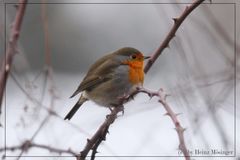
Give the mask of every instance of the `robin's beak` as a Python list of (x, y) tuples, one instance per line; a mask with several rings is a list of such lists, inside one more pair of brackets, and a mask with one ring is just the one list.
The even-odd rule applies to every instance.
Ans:
[(149, 59), (151, 57), (149, 56), (144, 56), (144, 60)]

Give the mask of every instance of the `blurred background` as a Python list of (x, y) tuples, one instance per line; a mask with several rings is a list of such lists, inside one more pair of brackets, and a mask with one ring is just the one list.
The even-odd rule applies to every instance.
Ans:
[[(31, 140), (35, 143), (52, 146), (66, 150), (70, 148), (77, 153), (81, 151), (85, 145), (87, 138), (91, 137), (110, 111), (91, 102), (86, 102), (73, 118), (69, 121), (64, 121), (63, 118), (79, 98), (69, 99), (82, 80), (88, 69), (97, 59), (122, 47), (130, 46), (138, 49), (146, 55), (150, 55), (154, 53), (169, 31), (173, 23), (172, 18), (180, 15), (191, 0), (176, 0), (140, 1), (147, 4), (136, 4), (118, 0), (112, 4), (110, 0), (89, 1), (71, 0), (51, 0), (47, 1), (29, 0), (24, 17), (21, 33), (18, 45), (18, 53), (14, 58), (13, 66), (7, 85), (3, 111), (0, 123), (5, 124), (1, 130), (1, 149), (5, 143), (8, 147), (20, 145), (27, 140)], [(180, 27), (170, 45), (158, 59), (146, 76), (144, 86), (149, 89), (154, 90), (162, 88), (171, 95), (167, 100), (169, 104), (176, 113), (182, 113), (178, 117), (183, 127), (187, 128), (184, 134), (187, 147), (194, 159), (199, 159), (210, 154), (197, 154), (195, 150), (204, 151), (217, 150), (221, 153), (210, 155), (213, 160), (225, 159), (229, 160), (238, 159), (233, 155), (240, 155), (240, 139), (236, 136), (240, 129), (235, 127), (240, 115), (237, 108), (239, 93), (239, 43), (236, 43), (236, 51), (234, 41), (239, 42), (239, 21), (235, 21), (239, 16), (239, 0), (233, 0), (212, 0), (213, 4), (202, 4), (190, 14)], [(119, 117), (111, 127), (107, 139), (99, 148), (97, 156), (109, 156), (108, 160), (130, 159), (122, 156), (132, 156), (131, 159), (142, 159), (134, 156), (159, 156), (150, 159), (183, 159), (180, 155), (178, 148), (179, 141), (173, 124), (169, 117), (163, 116), (166, 112), (156, 98), (151, 99), (143, 94), (139, 94), (134, 100), (125, 105), (125, 114)], [(16, 8), (14, 4), (5, 4), (18, 1), (8, 0), (0, 3), (0, 56), (2, 61), (4, 54), (4, 29), (6, 25), (6, 43), (9, 36), (10, 27), (16, 13)], [(21, 150), (7, 151), (7, 156), (41, 156), (37, 158), (42, 160), (42, 156), (48, 156), (43, 159), (76, 159), (73, 157), (50, 157), (59, 155), (43, 149), (33, 148), (21, 154)], [(55, 114), (49, 114), (49, 110), (53, 110)], [(32, 159), (26, 157), (20, 159)], [(223, 153), (229, 151), (228, 155)], [(220, 158), (215, 156), (224, 156)]]

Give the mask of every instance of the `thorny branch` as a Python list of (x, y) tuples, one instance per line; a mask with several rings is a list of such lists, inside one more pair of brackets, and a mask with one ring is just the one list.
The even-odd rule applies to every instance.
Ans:
[(184, 10), (180, 16), (181, 17), (173, 18), (174, 24), (169, 32), (159, 47), (156, 51), (151, 57), (148, 61), (144, 69), (144, 72), (147, 73), (153, 64), (162, 53), (165, 48), (169, 47), (169, 42), (172, 40), (176, 33), (178, 29), (182, 23), (191, 12), (205, 0), (195, 0), (190, 6), (186, 6), (185, 10)]
[(14, 55), (16, 54), (17, 48), (17, 42), (19, 38), (20, 34), (21, 25), (23, 20), (24, 15), (27, 2), (27, 0), (19, 0), (19, 6), (18, 6), (16, 15), (12, 25), (10, 37), (6, 51), (6, 56), (3, 60), (0, 72), (0, 114), (1, 116), (2, 108), (2, 102), (5, 89), (7, 80), (12, 64)]
[(179, 143), (179, 148), (182, 152), (185, 157), (186, 160), (190, 160), (190, 156), (186, 146), (185, 144), (184, 137), (183, 133), (185, 130), (181, 125), (178, 119), (177, 118), (178, 114), (174, 113), (174, 112), (169, 105), (166, 100), (166, 96), (167, 98), (168, 94), (164, 93), (163, 89), (159, 89), (158, 91), (151, 91), (142, 87), (140, 88), (138, 88), (138, 92), (142, 92), (148, 94), (150, 98), (157, 96), (159, 99), (159, 101), (163, 106), (167, 113), (164, 115), (168, 115), (171, 119), (175, 126), (176, 131), (178, 135)]
[[(121, 111), (119, 111), (118, 107), (117, 107), (112, 110), (110, 116), (109, 114), (104, 122), (90, 140), (88, 138), (86, 146), (84, 148), (80, 153), (79, 157), (77, 157), (77, 160), (85, 160), (86, 157), (91, 149), (92, 149), (92, 153), (91, 160), (95, 160), (95, 154), (97, 153), (97, 149), (100, 143), (104, 140), (105, 140), (106, 134), (108, 133), (108, 129), (113, 122), (114, 122), (117, 117), (117, 114)], [(205, 0), (195, 0), (190, 6), (186, 6), (186, 7), (182, 14), (177, 18), (173, 18), (174, 22), (173, 26), (160, 46), (157, 50), (151, 57), (147, 63), (144, 69), (144, 72), (147, 73), (159, 56), (160, 56), (164, 49), (168, 47), (170, 42), (175, 35), (178, 29), (187, 16), (198, 6)], [(184, 140), (184, 136), (183, 135), (184, 129), (180, 124), (175, 114), (170, 107), (166, 102), (166, 97), (163, 97), (163, 96), (162, 92), (151, 92), (149, 91), (148, 93), (153, 93), (155, 94), (151, 96), (157, 96), (160, 98), (159, 102), (163, 105), (167, 112), (167, 113), (171, 118), (176, 128), (177, 134), (178, 132), (179, 142), (180, 140), (179, 148), (183, 153), (185, 157), (186, 160), (190, 159)], [(140, 90), (133, 93), (127, 97), (123, 98), (123, 102), (127, 101), (132, 97), (137, 94), (141, 91), (146, 93), (147, 90)], [(122, 104), (119, 106), (123, 108), (122, 103)]]
[(78, 155), (77, 160), (85, 160), (86, 157), (91, 149), (93, 150), (92, 153), (91, 160), (94, 160), (95, 158), (95, 154), (97, 153), (97, 149), (100, 143), (106, 139), (106, 134), (108, 133), (108, 129), (110, 125), (114, 122), (117, 117), (117, 114), (122, 111), (123, 111), (123, 106), (121, 105), (117, 106), (119, 107), (115, 107), (112, 109), (110, 114), (106, 116), (106, 120), (104, 122), (98, 129), (91, 139), (87, 139), (87, 143), (83, 150), (81, 151), (79, 157)]

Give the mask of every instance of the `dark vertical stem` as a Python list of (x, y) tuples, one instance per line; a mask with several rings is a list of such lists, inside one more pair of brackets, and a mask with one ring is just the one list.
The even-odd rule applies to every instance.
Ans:
[(10, 34), (9, 42), (8, 42), (5, 55), (5, 59), (3, 59), (2, 65), (0, 71), (0, 115), (2, 111), (2, 102), (4, 93), (6, 86), (7, 79), (9, 75), (10, 70), (12, 65), (13, 58), (16, 53), (16, 48), (18, 39), (19, 39), (21, 27), (24, 15), (27, 2), (27, 0), (19, 0), (19, 4), (15, 18), (13, 22)]

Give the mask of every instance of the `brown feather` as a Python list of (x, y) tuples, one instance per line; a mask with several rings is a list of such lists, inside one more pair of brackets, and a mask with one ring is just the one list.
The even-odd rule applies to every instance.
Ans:
[(121, 66), (120, 62), (117, 61), (108, 56), (111, 56), (109, 55), (105, 56), (92, 65), (89, 71), (77, 89), (70, 98), (74, 97), (76, 95), (81, 92), (85, 90), (90, 90), (99, 84), (100, 84), (107, 81), (112, 78), (115, 68), (117, 68), (120, 64)]

